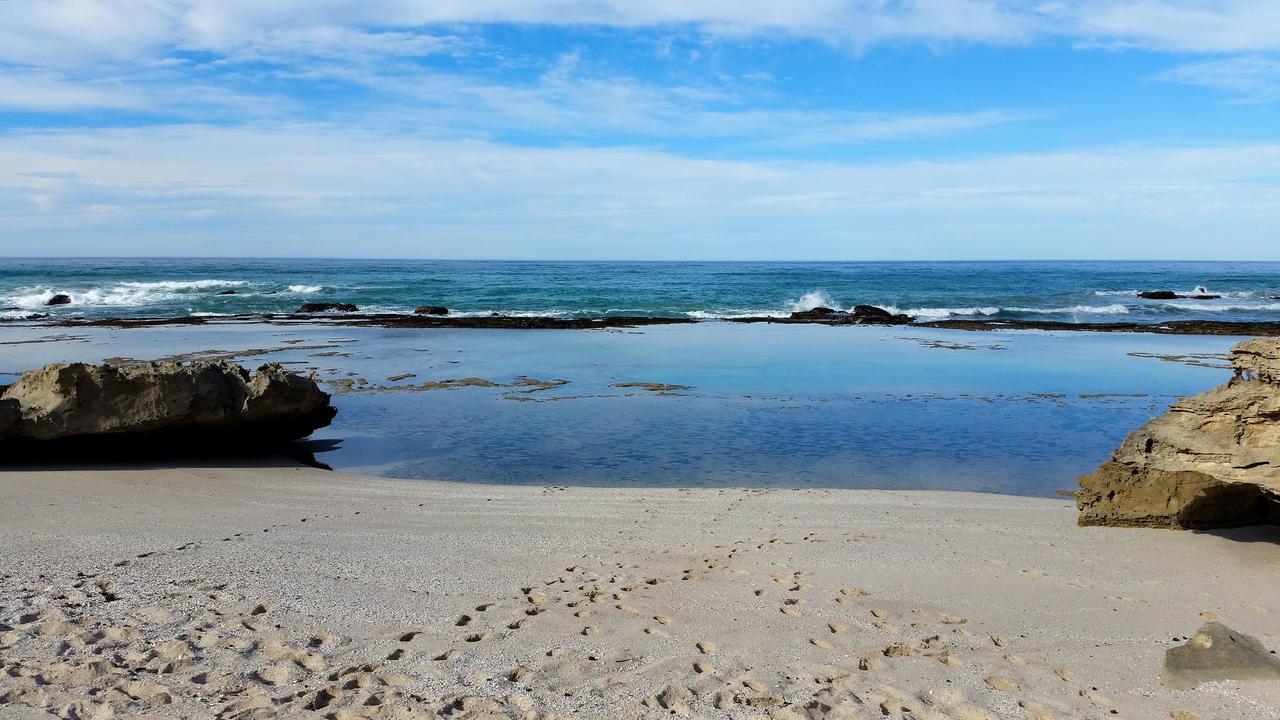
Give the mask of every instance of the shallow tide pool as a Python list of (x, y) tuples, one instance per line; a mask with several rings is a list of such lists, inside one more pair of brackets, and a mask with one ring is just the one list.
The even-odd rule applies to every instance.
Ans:
[(137, 329), (0, 327), (0, 384), (46, 362), (124, 357), (150, 359), (177, 354), (236, 351), (235, 359), (251, 367), (274, 360), (298, 370), (314, 371), (333, 393), (339, 413), (332, 425), (314, 434), (319, 460), (339, 469), (391, 476), (497, 483), (702, 486), (713, 485), (951, 489), (1047, 496), (1073, 487), (1077, 475), (1090, 471), (1131, 431), (1177, 398), (1221, 383), (1231, 375), (1222, 356), (1239, 338), (1124, 334), (942, 331), (910, 328), (707, 324), (593, 331), (354, 328), (319, 324), (288, 325), (238, 324)]

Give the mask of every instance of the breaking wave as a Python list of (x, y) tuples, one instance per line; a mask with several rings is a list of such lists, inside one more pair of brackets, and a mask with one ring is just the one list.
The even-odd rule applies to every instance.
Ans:
[(26, 287), (17, 289), (16, 294), (4, 297), (2, 303), (20, 308), (33, 308), (44, 307), (52, 297), (58, 294), (64, 294), (71, 298), (71, 305), (90, 306), (112, 306), (125, 307), (150, 305), (196, 293), (207, 294), (212, 290), (230, 289), (249, 285), (246, 281), (208, 279), (189, 281), (121, 282), (114, 285), (82, 289), (47, 287)]

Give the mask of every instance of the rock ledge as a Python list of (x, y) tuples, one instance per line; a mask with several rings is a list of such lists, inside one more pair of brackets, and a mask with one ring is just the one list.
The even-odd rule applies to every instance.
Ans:
[(1132, 433), (1098, 470), (1080, 478), (1077, 496), (1080, 524), (1185, 528), (1207, 528), (1280, 523), (1280, 338), (1259, 338), (1238, 344), (1229, 356), (1237, 374), (1225, 385), (1174, 403), (1167, 412)]

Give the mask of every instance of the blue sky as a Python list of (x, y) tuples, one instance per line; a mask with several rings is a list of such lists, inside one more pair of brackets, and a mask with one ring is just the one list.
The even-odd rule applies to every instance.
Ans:
[(674, 2), (670, 0), (369, 0), (358, 4), (315, 0), (6, 0), (0, 3), (0, 255), (220, 255), (478, 258), (783, 259), (1139, 258), (1280, 259), (1280, 4), (1272, 0), (831, 0)]

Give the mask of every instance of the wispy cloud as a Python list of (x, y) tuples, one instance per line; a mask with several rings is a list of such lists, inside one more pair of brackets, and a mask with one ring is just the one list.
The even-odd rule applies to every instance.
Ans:
[(1188, 63), (1177, 66), (1158, 75), (1158, 80), (1204, 87), (1227, 93), (1235, 97), (1237, 101), (1244, 103), (1263, 103), (1280, 101), (1280, 60), (1258, 56), (1243, 56)]
[(1064, 36), (1082, 41), (1123, 44), (1161, 50), (1197, 52), (1254, 52), (1280, 49), (1280, 5), (1272, 0), (904, 0), (743, 0), (736, 2), (670, 2), (666, 0), (368, 0), (359, 4), (326, 0), (45, 0), (0, 3), (0, 62), (62, 68), (87, 62), (118, 62), (178, 52), (204, 52), (255, 57), (301, 52), (320, 55), (344, 50), (402, 54), (438, 52), (444, 42), (431, 27), (493, 23), (623, 27), (690, 27), (712, 35), (782, 34), (864, 46), (887, 42), (1023, 44), (1039, 37)]
[(137, 109), (147, 105), (144, 95), (138, 88), (110, 80), (78, 81), (51, 71), (0, 68), (0, 109), (13, 109), (35, 111), (68, 111), (98, 108)]
[[(1067, 243), (1081, 256), (1114, 257), (1149, 255), (1154, 247), (1173, 257), (1274, 257), (1274, 240), (1265, 229), (1280, 226), (1280, 145), (1219, 146), (1189, 149), (1123, 147), (945, 161), (850, 164), (700, 160), (639, 148), (526, 148), (479, 141), (441, 141), (391, 136), (369, 129), (298, 126), (228, 128), (185, 126), (155, 129), (25, 133), (1, 139), (0, 203), (11, 248), (84, 253), (109, 250), (126, 235), (134, 252), (169, 252), (177, 245), (189, 253), (237, 254), (257, 245), (279, 253), (353, 255), (369, 252), (349, 239), (377, 233), (384, 254), (441, 257), (668, 257), (990, 257), (1020, 246), (1025, 257), (1058, 256)], [(245, 244), (228, 246), (228, 237), (245, 238)]]

